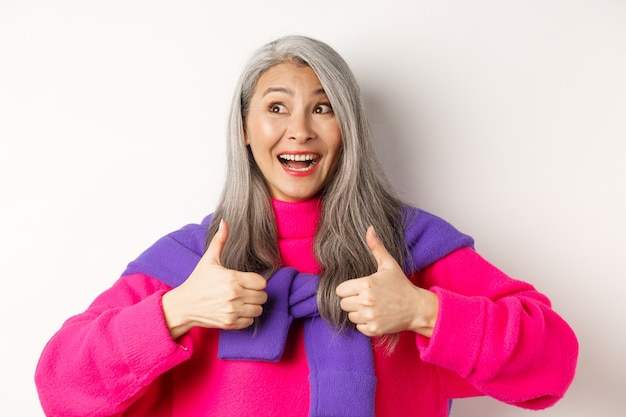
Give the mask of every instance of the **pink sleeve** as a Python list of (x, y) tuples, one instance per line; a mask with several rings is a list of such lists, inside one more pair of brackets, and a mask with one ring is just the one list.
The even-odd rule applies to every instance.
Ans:
[(436, 293), (439, 298), (439, 313), (432, 338), (417, 336), (417, 343), (423, 360), (451, 371), (444, 385), (451, 397), (467, 394), (467, 386), (460, 382), (462, 378), (479, 392), (504, 402), (531, 409), (541, 409), (552, 405), (562, 397), (573, 380), (578, 354), (578, 344), (575, 334), (565, 321), (552, 310), (549, 299), (534, 289), (530, 284), (512, 279), (486, 261), (472, 249), (467, 248), (456, 251), (427, 268), (424, 272), (422, 285)]
[(46, 346), (38, 363), (35, 378), (42, 406), (47, 415), (80, 416), (109, 416), (123, 411), (161, 374), (189, 358), (192, 352), (190, 338), (183, 336), (177, 343), (172, 340), (166, 326), (161, 304), (161, 297), (170, 288), (157, 281), (140, 273), (120, 278), (109, 290), (100, 295), (85, 312), (67, 320)]

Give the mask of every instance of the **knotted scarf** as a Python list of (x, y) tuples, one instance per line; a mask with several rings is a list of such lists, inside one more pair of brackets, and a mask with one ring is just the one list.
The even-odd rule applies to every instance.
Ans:
[[(320, 278), (316, 275), (300, 273), (291, 267), (282, 267), (268, 279), (266, 290), (268, 299), (256, 328), (237, 331), (220, 331), (218, 346), (218, 358), (232, 360), (279, 361), (283, 352), (289, 328), (294, 318), (304, 318), (304, 341), (310, 373), (310, 417), (373, 417), (376, 379), (374, 373), (373, 355), (370, 339), (356, 330), (346, 329), (340, 333), (320, 318), (315, 295)], [(142, 273), (157, 279), (169, 286), (175, 287), (183, 283), (192, 272), (204, 252), (211, 215), (198, 224), (191, 224), (160, 239), (129, 264), (123, 275)], [(459, 232), (447, 222), (425, 211), (408, 207), (404, 210), (405, 222), (405, 239), (411, 255), (411, 265), (404, 268), (408, 275), (425, 267), (457, 249), (474, 246), (472, 238)]]

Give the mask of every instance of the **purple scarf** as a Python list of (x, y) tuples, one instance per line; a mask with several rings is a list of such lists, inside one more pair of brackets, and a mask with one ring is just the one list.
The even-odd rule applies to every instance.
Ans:
[[(268, 281), (267, 287), (268, 299), (256, 330), (221, 331), (218, 343), (218, 358), (232, 360), (279, 361), (283, 352), (290, 325), (294, 318), (304, 318), (304, 341), (310, 373), (310, 417), (373, 417), (376, 379), (374, 372), (373, 355), (370, 339), (357, 331), (348, 329), (339, 334), (319, 316), (316, 299), (319, 276), (300, 273), (293, 268), (282, 267)], [(173, 288), (182, 284), (191, 273), (204, 252), (211, 214), (200, 225), (191, 224), (162, 238), (129, 264), (123, 275), (142, 273), (157, 279)], [(405, 237), (412, 259), (412, 264), (404, 269), (407, 274), (420, 270), (455, 250), (464, 247), (473, 247), (473, 239), (459, 232), (444, 220), (427, 212), (408, 207), (404, 212), (406, 221)]]

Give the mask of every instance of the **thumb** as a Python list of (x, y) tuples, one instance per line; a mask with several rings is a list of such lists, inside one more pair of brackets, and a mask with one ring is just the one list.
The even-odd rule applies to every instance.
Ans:
[(396, 263), (395, 258), (389, 253), (381, 240), (377, 236), (373, 226), (371, 226), (367, 229), (366, 236), (366, 240), (367, 244), (371, 251), (376, 261), (378, 266), (377, 270), (386, 269), (390, 267)]
[(221, 219), (219, 225), (218, 230), (213, 237), (205, 253), (202, 258), (212, 264), (217, 265), (221, 265), (221, 260), (220, 262), (222, 252), (227, 240), (228, 236), (228, 227), (226, 221), (223, 219)]

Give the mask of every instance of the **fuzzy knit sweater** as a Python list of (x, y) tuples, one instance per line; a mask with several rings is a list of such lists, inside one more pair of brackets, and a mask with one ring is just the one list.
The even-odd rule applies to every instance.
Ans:
[[(304, 345), (302, 321), (292, 324), (282, 359), (277, 363), (221, 360), (217, 358), (219, 330), (195, 328), (176, 341), (171, 340), (163, 315), (161, 298), (171, 287), (145, 273), (122, 276), (111, 288), (100, 295), (85, 312), (69, 319), (53, 337), (43, 351), (36, 372), (36, 382), (42, 406), (48, 416), (80, 417), (113, 416), (187, 417), (202, 416), (307, 416), (309, 404), (309, 373)], [(439, 312), (432, 339), (407, 332), (401, 333), (397, 347), (390, 355), (373, 343), (376, 384), (375, 409), (377, 417), (417, 416), (442, 417), (448, 415), (448, 399), (485, 395), (523, 408), (538, 409), (551, 406), (562, 397), (573, 379), (578, 349), (576, 337), (568, 325), (551, 309), (549, 300), (527, 283), (512, 279), (487, 262), (472, 249), (467, 247), (454, 251), (410, 276), (413, 283), (435, 292), (439, 299)], [(284, 265), (309, 273), (320, 272), (311, 249), (320, 212), (318, 202), (290, 203), (273, 201), (278, 229), (279, 247)]]

